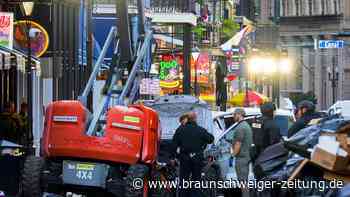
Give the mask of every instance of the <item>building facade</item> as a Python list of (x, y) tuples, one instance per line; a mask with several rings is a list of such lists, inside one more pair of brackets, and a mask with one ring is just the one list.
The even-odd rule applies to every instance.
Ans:
[[(336, 100), (343, 100), (350, 99), (350, 42), (350, 25), (349, 21), (350, 13), (350, 1), (346, 0), (336, 0), (332, 1), (320, 0), (285, 0), (279, 2), (280, 10), (279, 26), (280, 42), (280, 47), (288, 50), (288, 55), (293, 61), (294, 70), (295, 75), (289, 75), (285, 80), (281, 82), (282, 93), (287, 94), (293, 92), (314, 92), (318, 100), (317, 108), (321, 110), (327, 109)], [(333, 48), (325, 49), (318, 49), (319, 40), (345, 40), (344, 47), (337, 49)], [(337, 79), (332, 82), (332, 79)]]

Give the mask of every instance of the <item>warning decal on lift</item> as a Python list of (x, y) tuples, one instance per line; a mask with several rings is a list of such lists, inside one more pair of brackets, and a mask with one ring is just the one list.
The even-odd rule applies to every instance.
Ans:
[(90, 171), (94, 170), (95, 165), (94, 164), (90, 164), (78, 163), (76, 169), (79, 170), (85, 170)]
[(123, 119), (125, 122), (139, 123), (140, 122), (140, 118), (139, 117), (129, 116), (124, 116)]

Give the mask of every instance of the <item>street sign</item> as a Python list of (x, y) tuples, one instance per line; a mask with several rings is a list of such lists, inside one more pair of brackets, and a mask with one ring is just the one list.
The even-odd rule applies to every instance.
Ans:
[(344, 46), (344, 41), (342, 40), (319, 40), (319, 45), (317, 46), (321, 49), (336, 48), (343, 48)]

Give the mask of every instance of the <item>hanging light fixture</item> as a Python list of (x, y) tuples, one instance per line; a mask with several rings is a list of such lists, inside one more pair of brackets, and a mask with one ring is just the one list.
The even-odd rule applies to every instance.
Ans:
[(21, 10), (23, 14), (24, 15), (28, 17), (29, 16), (31, 16), (33, 11), (34, 5), (35, 4), (34, 1), (23, 1), (21, 4)]

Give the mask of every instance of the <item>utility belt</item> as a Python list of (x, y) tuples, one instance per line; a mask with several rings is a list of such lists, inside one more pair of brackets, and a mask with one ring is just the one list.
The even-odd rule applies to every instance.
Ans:
[(197, 158), (201, 158), (202, 160), (203, 156), (203, 152), (181, 152), (180, 155), (187, 156), (191, 158), (192, 159)]

